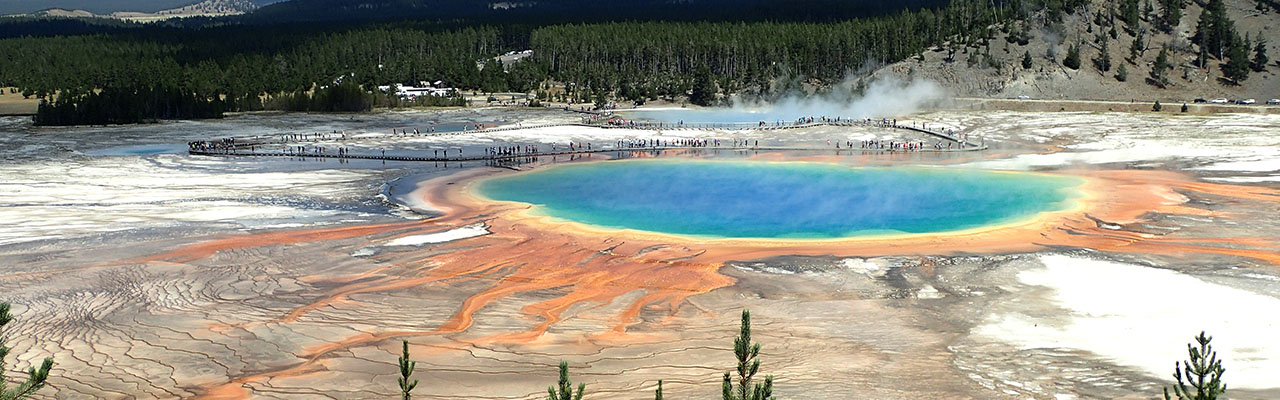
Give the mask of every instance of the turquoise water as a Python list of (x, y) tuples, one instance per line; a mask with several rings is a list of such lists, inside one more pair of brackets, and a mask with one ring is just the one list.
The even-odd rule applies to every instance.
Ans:
[(478, 194), (496, 200), (536, 204), (538, 214), (609, 228), (625, 228), (675, 234), (733, 238), (829, 238), (880, 234), (946, 232), (1017, 220), (1042, 212), (1068, 208), (1079, 181), (1074, 178), (961, 169), (923, 168), (853, 168), (834, 164), (787, 162), (644, 160), (573, 164), (490, 179), (477, 186)]

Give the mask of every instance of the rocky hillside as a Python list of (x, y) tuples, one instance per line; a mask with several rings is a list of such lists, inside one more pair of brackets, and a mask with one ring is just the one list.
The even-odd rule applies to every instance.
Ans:
[[(1280, 27), (1280, 6), (1267, 0), (1220, 0), (1222, 11), (1205, 16), (1225, 15), (1247, 49), (1243, 52), (1251, 64), (1255, 60), (1260, 37), (1268, 61), (1265, 65), (1247, 65), (1247, 76), (1234, 82), (1226, 77), (1231, 48), (1222, 45), (1221, 60), (1211, 44), (1200, 44), (1196, 37), (1202, 14), (1214, 5), (1207, 0), (1186, 0), (1176, 24), (1167, 22), (1164, 3), (1176, 5), (1179, 0), (1163, 0), (1151, 5), (1147, 0), (1137, 0), (1137, 11), (1128, 10), (1130, 17), (1137, 15), (1135, 23), (1125, 22), (1125, 0), (1107, 1), (1098, 0), (1055, 23), (1033, 22), (1052, 19), (1042, 15), (1034, 16), (1026, 26), (996, 26), (995, 39), (985, 43), (936, 47), (919, 56), (881, 68), (876, 75), (891, 74), (932, 79), (951, 89), (956, 96), (999, 97), (1026, 96), (1039, 99), (1161, 100), (1166, 103), (1189, 102), (1196, 98), (1256, 99), (1259, 104), (1280, 96), (1280, 50), (1280, 31), (1267, 28)], [(1070, 59), (1073, 46), (1079, 50), (1075, 64)], [(1200, 56), (1202, 50), (1208, 54), (1201, 63)], [(1167, 68), (1157, 68), (1161, 61)]]
[(258, 5), (249, 0), (205, 0), (200, 2), (182, 7), (156, 12), (157, 15), (225, 15), (242, 14), (250, 12), (258, 8)]
[(36, 17), (100, 18), (112, 18), (143, 21), (156, 20), (177, 17), (202, 16), (219, 16), (244, 14), (257, 9), (259, 5), (251, 0), (204, 0), (197, 3), (187, 5), (180, 7), (151, 12), (121, 11), (112, 12), (108, 14), (96, 14), (92, 12), (80, 9), (71, 10), (59, 8), (51, 8), (26, 15)]

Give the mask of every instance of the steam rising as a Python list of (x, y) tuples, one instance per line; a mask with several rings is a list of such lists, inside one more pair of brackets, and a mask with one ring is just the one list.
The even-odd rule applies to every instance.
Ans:
[(935, 104), (946, 98), (946, 90), (933, 81), (922, 79), (904, 80), (896, 76), (890, 75), (871, 80), (864, 88), (859, 86), (865, 80), (847, 79), (827, 93), (811, 95), (791, 94), (771, 103), (766, 102), (748, 103), (735, 101), (732, 109), (739, 112), (761, 113), (788, 117), (778, 117), (787, 120), (810, 116), (819, 116), (861, 118), (875, 118), (908, 115)]
[(906, 80), (891, 75), (869, 80), (865, 79), (848, 79), (824, 92), (812, 94), (793, 92), (773, 101), (734, 99), (731, 107), (725, 108), (662, 110), (644, 111), (647, 116), (654, 119), (673, 122), (700, 123), (744, 123), (748, 122), (787, 123), (807, 117), (884, 118), (908, 115), (937, 104), (948, 97), (947, 91), (935, 82), (923, 79)]

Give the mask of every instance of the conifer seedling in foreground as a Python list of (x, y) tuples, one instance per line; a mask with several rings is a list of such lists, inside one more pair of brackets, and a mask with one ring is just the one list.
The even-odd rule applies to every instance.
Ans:
[[(53, 363), (53, 357), (46, 357), (39, 368), (33, 367), (28, 368), (28, 377), (24, 382), (13, 388), (9, 388), (6, 376), (4, 374), (7, 369), (4, 365), (4, 359), (8, 354), (10, 350), (6, 345), (0, 342), (0, 400), (15, 400), (28, 398), (45, 385), (47, 379)], [(10, 312), (10, 304), (6, 302), (0, 302), (0, 328), (12, 321), (13, 317)]]
[(743, 310), (741, 320), (740, 335), (734, 340), (734, 352), (738, 362), (737, 369), (738, 383), (736, 392), (729, 371), (723, 375), (722, 392), (723, 400), (773, 400), (772, 387), (773, 375), (766, 375), (764, 383), (751, 384), (753, 378), (759, 370), (760, 362), (757, 358), (761, 347), (758, 343), (751, 343), (750, 315), (749, 310)]
[(1175, 371), (1174, 376), (1177, 382), (1173, 387), (1174, 396), (1170, 396), (1169, 390), (1166, 386), (1164, 393), (1164, 400), (1215, 400), (1226, 393), (1227, 385), (1220, 380), (1225, 371), (1210, 343), (1213, 337), (1208, 336), (1202, 331), (1195, 339), (1199, 346), (1195, 347), (1188, 343), (1189, 359), (1180, 363), (1175, 361)]

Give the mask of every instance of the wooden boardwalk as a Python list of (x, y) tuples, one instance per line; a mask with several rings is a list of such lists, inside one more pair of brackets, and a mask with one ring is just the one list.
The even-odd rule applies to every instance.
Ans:
[(212, 151), (191, 150), (188, 154), (208, 156), (288, 157), (307, 158), (356, 159), (421, 162), (455, 162), (478, 161), (496, 161), (526, 158), (604, 153), (653, 153), (670, 150), (704, 150), (736, 152), (783, 151), (803, 151), (847, 153), (948, 153), (985, 150), (985, 148), (974, 147), (962, 149), (915, 149), (911, 150), (897, 149), (862, 148), (857, 149), (824, 147), (820, 148), (763, 146), (757, 147), (724, 147), (667, 146), (663, 147), (619, 148), (600, 148), (546, 152), (535, 152), (515, 154), (489, 154), (477, 156), (462, 156), (454, 157), (363, 154), (300, 153), (286, 152)]
[(279, 151), (267, 152), (247, 150), (259, 146), (287, 145), (307, 143), (334, 142), (365, 139), (336, 134), (318, 134), (303, 140), (288, 140), (288, 135), (237, 137), (224, 149), (207, 150), (191, 148), (188, 154), (208, 156), (251, 157), (283, 157), (379, 160), (388, 161), (427, 162), (502, 161), (538, 157), (592, 154), (597, 153), (630, 152), (649, 153), (673, 150), (758, 151), (805, 151), (877, 153), (885, 153), (982, 151), (987, 147), (967, 142), (951, 134), (904, 125), (858, 122), (815, 121), (810, 123), (783, 125), (760, 125), (756, 123), (690, 124), (647, 123), (639, 124), (602, 124), (570, 123), (508, 126), (494, 128), (420, 134), (415, 136), (448, 136), (529, 129), (577, 126), (610, 129), (665, 130), (696, 130), (712, 132), (729, 129), (738, 130), (765, 131), (808, 128), (822, 126), (855, 127), (874, 127), (906, 130), (925, 134), (958, 144), (960, 148), (948, 149), (936, 149), (930, 148), (906, 149), (809, 147), (751, 146), (670, 146), (624, 147), (604, 146), (587, 149), (577, 149), (546, 152), (524, 152), (509, 154), (493, 154), (447, 156), (427, 156), (368, 154), (345, 154)]

